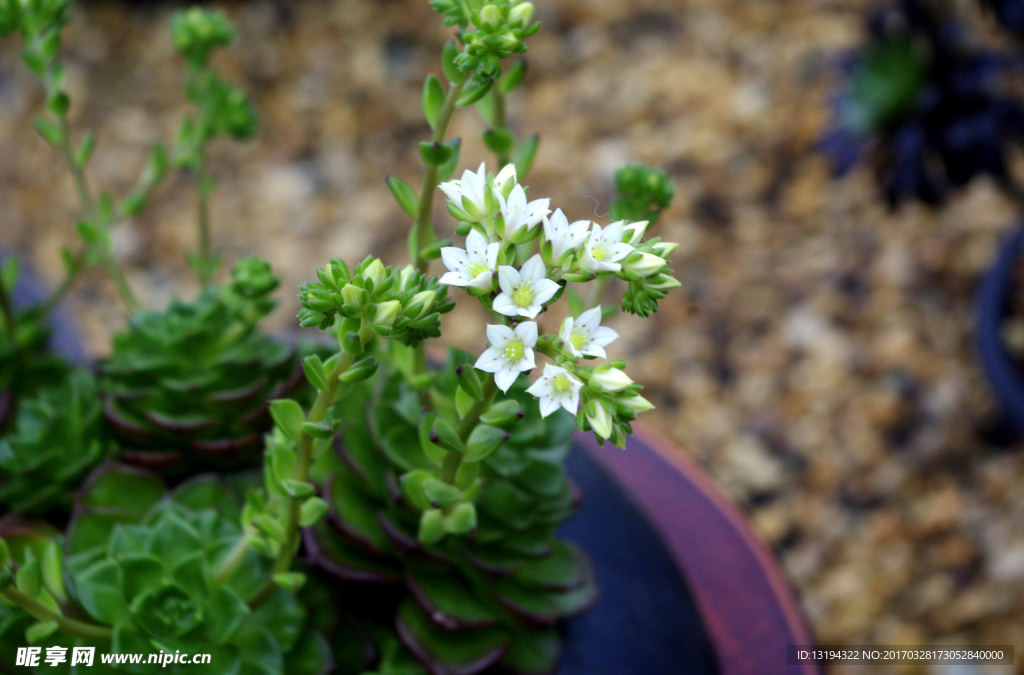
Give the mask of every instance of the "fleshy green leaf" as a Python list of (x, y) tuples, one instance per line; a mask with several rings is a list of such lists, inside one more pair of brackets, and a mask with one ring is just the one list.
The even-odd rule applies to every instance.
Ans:
[(419, 209), (418, 198), (414, 189), (405, 181), (395, 176), (388, 176), (386, 181), (388, 186), (400, 207), (412, 218), (417, 218)]
[(530, 169), (534, 161), (539, 144), (539, 136), (535, 135), (520, 142), (516, 147), (512, 154), (512, 160), (516, 168), (518, 178), (522, 181)]
[(305, 414), (299, 404), (291, 399), (278, 399), (270, 402), (270, 412), (277, 425), (286, 436), (292, 440), (298, 440), (302, 433), (302, 427), (305, 421)]
[(423, 97), (423, 108), (426, 119), (432, 130), (436, 128), (437, 121), (445, 100), (445, 93), (444, 88), (439, 79), (434, 74), (429, 74), (426, 79), (424, 86)]

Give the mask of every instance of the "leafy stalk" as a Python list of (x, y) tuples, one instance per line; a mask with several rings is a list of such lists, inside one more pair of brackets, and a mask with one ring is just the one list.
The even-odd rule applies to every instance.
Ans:
[[(483, 397), (473, 404), (457, 428), (458, 437), (465, 443), (479, 423), (481, 415), (485, 414), (491, 407), (498, 389), (493, 377), (487, 379), (483, 385)], [(462, 463), (463, 455), (455, 452), (449, 452), (445, 458), (441, 471), (440, 479), (450, 484), (454, 484), (456, 475)]]
[(64, 633), (89, 640), (108, 642), (113, 636), (112, 630), (107, 627), (69, 618), (54, 612), (15, 588), (9, 587), (2, 591), (2, 595), (8, 600), (38, 620), (56, 623), (59, 629)]

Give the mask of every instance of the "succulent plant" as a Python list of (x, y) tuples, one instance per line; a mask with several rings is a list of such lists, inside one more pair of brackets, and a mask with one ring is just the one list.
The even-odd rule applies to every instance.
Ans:
[(253, 257), (241, 261), (232, 271), (233, 282), (218, 288), (209, 288), (190, 304), (174, 300), (165, 312), (142, 312), (131, 317), (128, 330), (115, 337), (112, 356), (101, 366), (104, 413), (122, 447), (121, 456), (127, 462), (167, 474), (181, 474), (196, 466), (232, 467), (257, 460), (262, 446), (261, 434), (269, 429), (271, 422), (266, 402), (294, 390), (303, 380), (294, 347), (272, 340), (258, 331), (258, 323), (275, 305), (267, 296), (278, 284), (267, 263)]
[[(524, 386), (514, 386), (508, 399), (495, 406), (485, 421), (508, 429), (499, 447), (479, 463), (465, 462), (457, 480), (462, 486), (481, 485), (475, 504), (476, 518), (465, 536), (450, 536), (430, 544), (421, 543), (423, 511), (437, 511), (447, 532), (467, 532), (460, 520), (464, 511), (428, 486), (424, 497), (422, 470), (432, 465), (420, 432), (421, 410), (417, 391), (397, 376), (379, 373), (376, 379), (350, 392), (334, 453), (326, 453), (315, 468), (324, 480), (323, 497), (332, 508), (326, 521), (306, 530), (306, 546), (317, 565), (343, 580), (390, 585), (400, 589), (392, 620), (402, 643), (431, 675), (472, 675), (497, 664), (509, 672), (529, 674), (552, 672), (560, 652), (556, 621), (585, 609), (596, 599), (596, 590), (585, 556), (571, 544), (557, 539), (554, 529), (574, 512), (580, 498), (563, 469), (574, 424), (571, 416), (555, 415), (542, 420), (536, 407), (529, 405)], [(471, 363), (469, 355), (454, 351), (446, 367), (437, 374), (439, 409), (455, 398), (458, 367)], [(379, 666), (378, 673), (401, 673), (401, 669)]]
[[(232, 492), (220, 479), (209, 475), (193, 479), (168, 494), (164, 483), (155, 475), (129, 467), (109, 464), (92, 476), (82, 492), (66, 537), (62, 575), (60, 560), (38, 545), (32, 558), (23, 555), (19, 562), (39, 566), (42, 587), (29, 589), (37, 593), (48, 592), (61, 615), (79, 617), (112, 634), (111, 640), (76, 638), (38, 628), (29, 641), (42, 646), (95, 645), (99, 654), (177, 654), (211, 654), (211, 663), (220, 673), (318, 675), (331, 672), (332, 656), (325, 639), (312, 625), (312, 617), (293, 593), (279, 588), (260, 607), (250, 608), (245, 601), (269, 578), (269, 566), (253, 551), (225, 579), (217, 576), (220, 563), (233, 551), (243, 535), (239, 522), (241, 509)], [(0, 643), (26, 639), (15, 633), (26, 626), (23, 612), (0, 610)], [(196, 668), (191, 664), (118, 664), (116, 672), (142, 673), (187, 672)], [(39, 672), (75, 672), (66, 661), (58, 667), (40, 665)], [(115, 672), (113, 667), (101, 664), (98, 655), (90, 672)], [(9, 546), (11, 528), (0, 528)], [(15, 649), (9, 650), (0, 659), (12, 659)], [(26, 586), (19, 571), (19, 591)]]
[(66, 517), (73, 495), (87, 474), (109, 454), (111, 444), (104, 436), (102, 409), (99, 401), (96, 382), (89, 370), (75, 369), (62, 383), (42, 389), (35, 396), (22, 402), (10, 434), (0, 440), (0, 510), (13, 513), (44, 515), (59, 511), (58, 518)]

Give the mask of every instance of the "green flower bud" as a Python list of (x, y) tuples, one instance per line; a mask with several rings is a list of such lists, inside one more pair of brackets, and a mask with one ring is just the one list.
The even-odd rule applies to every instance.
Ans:
[(363, 302), (363, 296), (364, 290), (354, 285), (347, 285), (342, 289), (341, 294), (343, 300), (346, 305), (362, 306)]
[(385, 268), (379, 259), (374, 259), (370, 264), (365, 267), (360, 276), (365, 280), (371, 281), (374, 288), (379, 287), (385, 276)]
[(666, 261), (660, 256), (645, 252), (639, 252), (638, 257), (632, 254), (622, 267), (626, 270), (634, 272), (643, 277), (649, 277), (661, 271), (666, 266)]
[(612, 433), (612, 420), (609, 411), (598, 401), (590, 401), (585, 408), (586, 412), (586, 418), (595, 434), (602, 438), (609, 438)]
[(429, 313), (433, 306), (436, 296), (436, 292), (431, 290), (424, 290), (414, 295), (410, 301), (408, 306), (412, 307), (422, 303), (422, 307), (414, 317), (409, 318), (413, 321), (419, 319)]
[(681, 284), (678, 280), (670, 276), (662, 274), (655, 280), (649, 284), (650, 288), (659, 291), (667, 291), (680, 286)]
[(530, 2), (522, 2), (511, 9), (509, 16), (509, 21), (510, 25), (524, 27), (530, 23), (534, 12), (534, 5)]
[(479, 27), (489, 31), (494, 31), (501, 25), (503, 18), (499, 9), (494, 4), (488, 4), (479, 12)]
[(589, 382), (592, 385), (604, 391), (611, 393), (622, 391), (634, 383), (622, 370), (615, 368), (605, 368), (603, 369), (599, 367), (591, 376)]
[(373, 326), (381, 326), (390, 327), (394, 325), (396, 319), (402, 311), (401, 303), (397, 300), (390, 300), (376, 304), (377, 309), (373, 321)]
[(653, 245), (653, 247), (658, 255), (666, 259), (678, 248), (679, 244), (675, 242), (660, 242)]
[(655, 406), (642, 396), (638, 395), (617, 398), (617, 402), (625, 407), (635, 414), (639, 414), (645, 412), (654, 408)]
[(625, 225), (623, 231), (623, 242), (636, 247), (642, 240), (649, 223), (645, 220), (632, 223)]

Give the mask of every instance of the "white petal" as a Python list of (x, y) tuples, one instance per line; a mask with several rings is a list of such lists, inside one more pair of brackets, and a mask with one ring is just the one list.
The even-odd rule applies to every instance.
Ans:
[(539, 407), (543, 419), (545, 418), (557, 410), (560, 406), (558, 402), (552, 397), (546, 396), (541, 398), (540, 399)]
[(539, 254), (535, 254), (523, 264), (520, 273), (522, 280), (535, 284), (545, 278), (546, 268), (542, 258)]
[(527, 307), (517, 307), (517, 315), (533, 320), (538, 315), (542, 308), (540, 305), (533, 304)]
[(486, 265), (491, 270), (495, 270), (497, 265), (497, 260), (500, 247), (499, 243), (491, 243), (486, 248), (485, 254), (486, 256)]
[(534, 285), (534, 303), (540, 305), (546, 303), (560, 288), (559, 284), (549, 279), (542, 279)]
[(470, 285), (471, 281), (468, 276), (460, 272), (448, 272), (441, 276), (438, 282), (440, 284), (458, 286), (460, 287)]
[(497, 312), (503, 315), (513, 317), (518, 315), (520, 309), (507, 294), (503, 292), (496, 297), (492, 304), (492, 309)]
[(624, 221), (617, 221), (605, 227), (602, 232), (602, 238), (611, 243), (617, 243), (621, 242), (623, 233)]
[(518, 377), (518, 371), (506, 368), (503, 368), (495, 373), (495, 382), (499, 389), (506, 393)]
[(497, 349), (504, 349), (510, 341), (517, 336), (510, 327), (499, 324), (487, 325), (486, 332), (489, 342)]
[(465, 250), (455, 247), (442, 247), (441, 252), (442, 260), (447, 268), (452, 271), (465, 271), (470, 263), (470, 261)]
[(596, 307), (582, 313), (575, 321), (577, 326), (583, 330), (581, 332), (589, 334), (600, 325), (602, 316), (602, 311), (600, 307)]
[(608, 246), (608, 254), (605, 260), (611, 262), (617, 261), (629, 255), (633, 251), (633, 247), (627, 244), (622, 243), (619, 243)]
[(540, 378), (525, 391), (538, 398), (539, 398), (547, 394), (549, 388), (546, 378)]
[(574, 415), (577, 415), (580, 393), (579, 387), (574, 387), (571, 392), (570, 396), (567, 398), (563, 398), (562, 405), (567, 411)]
[(487, 372), (495, 373), (505, 366), (505, 362), (500, 353), (497, 349), (491, 347), (483, 352), (474, 365), (475, 368)]
[(602, 358), (607, 358), (607, 354), (601, 345), (597, 344), (591, 341), (583, 347), (580, 352), (583, 355), (587, 355)]
[(605, 346), (616, 340), (619, 336), (616, 331), (609, 327), (600, 326), (591, 332), (590, 337), (591, 341), (601, 346)]
[(514, 294), (515, 290), (522, 284), (520, 273), (511, 266), (503, 265), (498, 268), (499, 286), (504, 293), (510, 296)]
[(482, 273), (470, 281), (468, 285), (478, 288), (487, 289), (492, 288), (493, 272), (487, 271)]
[(524, 349), (524, 355), (518, 363), (519, 369), (524, 372), (534, 369), (536, 367), (534, 351), (528, 347)]
[(448, 198), (461, 208), (461, 187), (457, 181), (449, 181), (439, 185), (439, 188), (445, 193)]
[(535, 346), (538, 338), (538, 327), (535, 322), (529, 321), (531, 322), (521, 322), (515, 329), (515, 334), (518, 335), (526, 347), (531, 348)]
[(485, 258), (487, 249), (489, 242), (478, 230), (472, 229), (466, 237), (466, 251), (470, 259), (478, 260), (482, 263)]
[(495, 178), (495, 185), (501, 186), (511, 178), (513, 181), (517, 181), (517, 175), (516, 168), (514, 163), (510, 163), (501, 169)]

